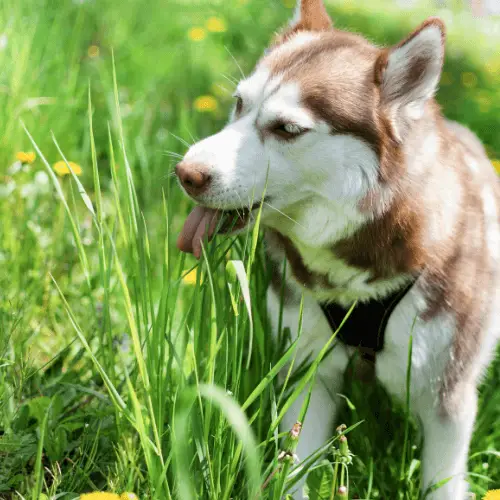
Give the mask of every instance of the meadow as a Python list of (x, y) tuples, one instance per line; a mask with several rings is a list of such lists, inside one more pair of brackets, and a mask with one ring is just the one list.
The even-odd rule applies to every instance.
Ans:
[[(390, 400), (380, 385), (360, 382), (346, 375), (345, 405), (340, 416), (347, 442), (337, 434), (323, 448), (334, 452), (318, 467), (293, 461), (294, 437), (279, 433), (278, 423), (300, 389), (309, 387), (320, 359), (298, 369), (282, 387), (275, 378), (279, 369), (294, 358), (294, 346), (272, 345), (264, 295), (269, 279), (258, 229), (237, 238), (218, 238), (206, 247), (200, 263), (176, 250), (175, 239), (192, 204), (182, 195), (172, 174), (174, 166), (192, 141), (214, 132), (225, 123), (236, 81), (251, 70), (275, 31), (291, 17), (294, 2), (278, 0), (63, 0), (3, 0), (0, 5), (0, 342), (0, 499), (73, 499), (92, 491), (135, 494), (139, 499), (280, 499), (290, 492), (299, 475), (309, 473), (310, 499), (340, 498), (339, 485), (348, 486), (348, 498), (418, 500), (421, 490), (419, 478), (421, 441), (418, 429), (404, 404)], [(438, 99), (446, 115), (470, 126), (483, 140), (495, 165), (500, 169), (500, 24), (490, 19), (476, 21), (464, 13), (420, 7), (409, 10), (381, 1), (332, 0), (326, 3), (337, 26), (360, 32), (379, 44), (395, 43), (429, 14), (442, 15), (449, 28), (447, 56)], [(480, 407), (469, 460), (471, 490), (479, 497), (500, 486), (500, 360), (489, 368), (481, 387)]]

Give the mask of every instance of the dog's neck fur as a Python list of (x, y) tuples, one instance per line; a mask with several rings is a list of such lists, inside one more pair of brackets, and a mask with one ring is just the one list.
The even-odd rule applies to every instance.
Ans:
[[(284, 211), (285, 216), (273, 212), (263, 221), (266, 226), (281, 234), (287, 245), (295, 247), (295, 262), (300, 254), (304, 269), (298, 274), (303, 277), (306, 270), (310, 272), (312, 278), (306, 283), (299, 278), (300, 283), (313, 290), (319, 299), (336, 301), (344, 305), (355, 300), (365, 301), (385, 297), (405, 285), (411, 277), (420, 274), (428, 263), (426, 257), (453, 235), (456, 207), (444, 204), (441, 210), (426, 214), (418, 201), (423, 192), (442, 182), (448, 164), (445, 145), (450, 139), (450, 132), (435, 103), (431, 102), (427, 107), (424, 119), (416, 124), (408, 140), (399, 146), (401, 164), (390, 166), (390, 170), (399, 172), (399, 178), (376, 183), (358, 203), (343, 203), (330, 199), (322, 193), (314, 194)], [(329, 186), (325, 185), (324, 193), (328, 192)]]

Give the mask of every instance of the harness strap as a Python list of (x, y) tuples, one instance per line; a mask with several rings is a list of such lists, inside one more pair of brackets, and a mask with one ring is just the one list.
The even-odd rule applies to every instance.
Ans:
[[(371, 352), (375, 353), (382, 350), (384, 346), (384, 338), (385, 332), (390, 316), (406, 294), (415, 283), (416, 279), (410, 282), (405, 288), (394, 293), (380, 300), (375, 300), (365, 303), (361, 303), (356, 306), (340, 331), (337, 336), (340, 341), (347, 345), (359, 348), (365, 356), (370, 356)], [(349, 310), (335, 303), (322, 303), (320, 305), (332, 329), (335, 330), (339, 327)]]

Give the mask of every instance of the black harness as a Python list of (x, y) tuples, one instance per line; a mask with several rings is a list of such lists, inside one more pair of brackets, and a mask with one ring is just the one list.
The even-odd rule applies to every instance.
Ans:
[[(382, 350), (384, 346), (384, 335), (390, 317), (392, 313), (415, 282), (414, 280), (408, 286), (381, 300), (375, 300), (365, 303), (361, 303), (356, 306), (337, 335), (338, 339), (347, 345), (360, 348), (366, 350), (377, 352)], [(333, 331), (337, 330), (344, 319), (350, 308), (346, 309), (334, 303), (320, 304), (323, 311)]]

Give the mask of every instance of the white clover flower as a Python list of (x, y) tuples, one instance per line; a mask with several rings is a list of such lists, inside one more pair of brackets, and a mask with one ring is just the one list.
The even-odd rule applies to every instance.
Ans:
[(4, 184), (0, 184), (0, 198), (6, 198), (12, 194), (16, 188), (16, 184), (13, 180), (9, 180)]

